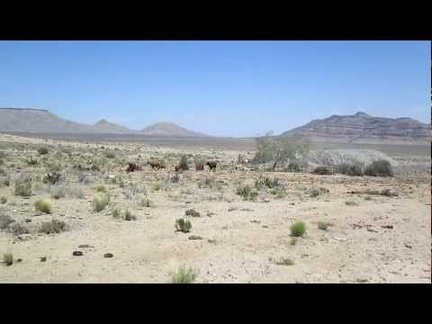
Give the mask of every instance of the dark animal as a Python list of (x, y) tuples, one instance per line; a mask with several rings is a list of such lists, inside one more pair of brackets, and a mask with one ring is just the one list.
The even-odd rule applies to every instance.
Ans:
[(130, 173), (129, 172), (139, 171), (140, 169), (140, 167), (135, 163), (133, 163), (129, 162), (128, 165), (128, 167), (126, 171), (126, 172)]
[(216, 170), (217, 162), (207, 162), (206, 164), (210, 169), (210, 171), (214, 171)]
[(166, 168), (165, 167), (165, 164), (163, 162), (153, 161), (148, 161), (147, 164), (151, 166), (153, 170), (157, 170)]
[(204, 163), (200, 162), (197, 162), (195, 163), (196, 171), (203, 171), (204, 169)]

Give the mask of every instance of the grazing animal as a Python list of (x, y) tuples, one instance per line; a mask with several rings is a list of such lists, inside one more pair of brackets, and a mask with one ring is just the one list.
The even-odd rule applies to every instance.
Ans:
[(163, 168), (165, 168), (165, 164), (162, 162), (152, 161), (148, 161), (147, 164), (151, 166), (153, 170), (165, 169)]
[(197, 162), (195, 163), (196, 171), (202, 171), (204, 170), (204, 166), (205, 166), (203, 162)]
[(128, 165), (128, 167), (126, 171), (126, 172), (130, 173), (129, 172), (139, 171), (140, 169), (140, 167), (135, 163), (133, 163), (129, 162)]
[(214, 171), (216, 170), (217, 162), (209, 161), (211, 162), (207, 162), (206, 164), (210, 169), (210, 171)]

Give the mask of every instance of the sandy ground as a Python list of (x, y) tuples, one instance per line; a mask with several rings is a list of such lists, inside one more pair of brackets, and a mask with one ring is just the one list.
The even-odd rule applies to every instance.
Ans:
[[(134, 283), (171, 282), (172, 272), (182, 265), (194, 267), (198, 272), (196, 283), (256, 283), (261, 282), (284, 283), (354, 283), (358, 282), (387, 283), (431, 283), (431, 173), (424, 173), (387, 178), (335, 176), (322, 176), (300, 173), (238, 171), (227, 168), (213, 173), (190, 171), (182, 173), (178, 182), (168, 180), (174, 175), (172, 164), (166, 170), (154, 171), (147, 165), (142, 171), (126, 174), (124, 164), (118, 163), (98, 174), (94, 183), (82, 185), (84, 198), (51, 198), (48, 192), (37, 189), (29, 199), (14, 195), (14, 186), (0, 186), (0, 196), (8, 198), (1, 210), (32, 230), (28, 235), (14, 235), (6, 231), (0, 231), (0, 257), (4, 253), (12, 253), (15, 259), (23, 259), (10, 266), (0, 263), (0, 283), (27, 282), (107, 282)], [(228, 165), (240, 153), (248, 153), (232, 150), (191, 149), (165, 148), (135, 144), (111, 144), (103, 146), (114, 150), (126, 160), (158, 156), (183, 152), (216, 157)], [(286, 197), (279, 198), (262, 189), (256, 201), (246, 201), (236, 194), (238, 184), (253, 184), (260, 176), (277, 177), (286, 189)], [(130, 221), (111, 216), (113, 206), (98, 213), (92, 211), (92, 202), (98, 183), (105, 186), (115, 207), (130, 210), (137, 219)], [(102, 145), (2, 136), (0, 140), (4, 143), (45, 144), (94, 154)], [(19, 166), (24, 155), (38, 156), (31, 147), (7, 150), (6, 164), (2, 166), (14, 178), (25, 171), (36, 173), (41, 169)], [(141, 206), (134, 200), (124, 194), (128, 187), (121, 188), (116, 184), (103, 182), (107, 175), (124, 177), (125, 181), (145, 188), (153, 207)], [(54, 218), (66, 221), (68, 231), (57, 234), (42, 234), (35, 230), (40, 223)], [(201, 217), (191, 217), (192, 227), (190, 234), (175, 231), (175, 219), (185, 216), (185, 211), (192, 208), (199, 212)], [(307, 227), (306, 234), (293, 245), (289, 227), (297, 220), (305, 221)], [(35, 199), (42, 197), (53, 203), (53, 214), (38, 215), (33, 206)], [(349, 193), (349, 191), (389, 189), (398, 196), (387, 196)], [(330, 192), (313, 198), (306, 193), (310, 187), (326, 187)], [(318, 221), (326, 221), (331, 224), (326, 231), (318, 229)], [(293, 259), (294, 265), (281, 265), (276, 262), (282, 258)], [(78, 178), (70, 173), (67, 184), (78, 184)], [(213, 187), (198, 187), (210, 178)], [(190, 235), (202, 236), (202, 240), (189, 240)], [(83, 251), (83, 256), (73, 256), (73, 251)], [(105, 258), (104, 253), (113, 253), (113, 258)], [(354, 201), (356, 205), (347, 205), (346, 201)], [(161, 186), (160, 190), (155, 189), (155, 182)], [(14, 167), (9, 166), (16, 159)]]

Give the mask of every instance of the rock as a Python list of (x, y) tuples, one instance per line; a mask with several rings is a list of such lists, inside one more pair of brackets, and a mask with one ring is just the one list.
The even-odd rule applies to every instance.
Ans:
[(47, 258), (46, 256), (42, 257), (40, 259), (41, 262), (46, 262)]
[(263, 200), (264, 203), (269, 203), (270, 201), (270, 199), (268, 198), (266, 198), (264, 199)]
[(200, 217), (200, 213), (193, 209), (188, 209), (190, 210), (186, 210), (185, 213), (186, 216), (191, 215), (189, 216), (196, 217)]
[(18, 262), (22, 262), (22, 260), (23, 259), (19, 258), (15, 261), (18, 263)]
[(103, 255), (105, 256), (103, 257), (108, 258), (112, 258), (114, 255), (111, 253), (107, 253)]
[(24, 220), (26, 221), (24, 222), (28, 223), (32, 222), (32, 220), (28, 218)]
[(410, 249), (412, 249), (412, 245), (405, 243), (404, 242), (404, 246)]
[(83, 252), (81, 251), (74, 251), (73, 254), (73, 256), (82, 256), (83, 254)]
[(384, 228), (392, 229), (395, 227), (392, 225), (384, 225), (380, 227)]

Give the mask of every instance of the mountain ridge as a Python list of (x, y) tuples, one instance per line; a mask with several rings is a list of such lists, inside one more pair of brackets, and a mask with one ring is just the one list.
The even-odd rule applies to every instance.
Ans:
[(382, 141), (395, 142), (425, 142), (430, 141), (430, 125), (418, 121), (409, 117), (390, 118), (388, 117), (377, 117), (369, 115), (361, 111), (353, 115), (335, 115), (322, 119), (315, 119), (306, 124), (282, 133), (278, 136), (283, 137), (308, 137), (315, 141), (324, 141), (329, 140), (338, 141), (342, 141), (350, 143), (361, 142), (378, 142)]

